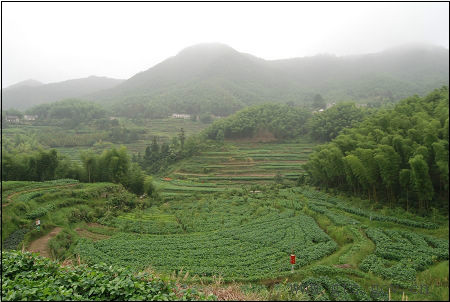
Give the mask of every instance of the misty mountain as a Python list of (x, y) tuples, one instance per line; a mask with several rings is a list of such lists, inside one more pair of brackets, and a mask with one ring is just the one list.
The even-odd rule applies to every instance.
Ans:
[(14, 108), (20, 110), (24, 110), (36, 105), (42, 104), (69, 98), (75, 98), (94, 93), (95, 92), (114, 87), (124, 80), (120, 80), (104, 77), (91, 76), (86, 78), (77, 79), (47, 84), (43, 84), (34, 80), (29, 80), (18, 83), (2, 89), (2, 109), (7, 109)]
[(9, 86), (3, 89), (6, 90), (6, 89), (8, 90), (17, 88), (22, 87), (35, 87), (39, 86), (44, 85), (43, 83), (33, 79), (28, 79)]
[(221, 44), (201, 44), (186, 48), (176, 55), (145, 71), (139, 73), (113, 88), (90, 95), (89, 99), (112, 105), (118, 113), (130, 116), (162, 117), (174, 112), (194, 113), (209, 112), (219, 115), (227, 115), (243, 107), (254, 104), (268, 102), (290, 102), (301, 104), (310, 103), (316, 94), (321, 94), (328, 103), (351, 100), (362, 103), (373, 102), (395, 101), (414, 94), (424, 95), (433, 89), (449, 83), (449, 53), (447, 49), (426, 45), (409, 45), (371, 54), (339, 57), (328, 55), (320, 55), (309, 57), (278, 60), (266, 60), (247, 54), (239, 52), (228, 46)]

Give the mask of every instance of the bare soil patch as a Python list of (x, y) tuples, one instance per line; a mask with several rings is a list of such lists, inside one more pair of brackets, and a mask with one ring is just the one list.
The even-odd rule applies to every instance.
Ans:
[(62, 229), (61, 227), (55, 227), (50, 233), (40, 238), (39, 238), (32, 242), (28, 249), (31, 252), (35, 252), (40, 253), (40, 256), (50, 258), (50, 252), (48, 248), (48, 241), (56, 236)]

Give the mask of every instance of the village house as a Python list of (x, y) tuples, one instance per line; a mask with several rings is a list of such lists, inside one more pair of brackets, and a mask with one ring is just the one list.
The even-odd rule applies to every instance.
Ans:
[(182, 114), (174, 113), (170, 116), (173, 118), (180, 118), (185, 119), (189, 119), (192, 117), (188, 114)]
[(12, 123), (19, 123), (20, 121), (19, 117), (17, 116), (6, 116), (6, 121)]
[(36, 115), (24, 115), (24, 120), (29, 121), (33, 121), (37, 119), (39, 117)]

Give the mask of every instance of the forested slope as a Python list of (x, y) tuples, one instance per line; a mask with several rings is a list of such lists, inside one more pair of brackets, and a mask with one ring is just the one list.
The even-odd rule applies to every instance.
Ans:
[(403, 100), (392, 109), (381, 110), (366, 119), (357, 127), (346, 130), (329, 143), (318, 147), (316, 151), (311, 155), (306, 167), (313, 183), (327, 188), (331, 187), (349, 191), (377, 200), (393, 202), (406, 208), (412, 207), (423, 210), (428, 210), (432, 208), (448, 208), (448, 151), (449, 135), (448, 131), (449, 111), (448, 86), (434, 91), (423, 98), (415, 96)]
[(205, 129), (205, 133), (209, 139), (213, 139), (220, 140), (225, 138), (229, 139), (240, 138), (251, 138), (259, 134), (268, 136), (279, 139), (293, 138), (306, 133), (305, 123), (311, 115), (309, 111), (300, 107), (296, 107), (280, 104), (263, 104), (265, 105), (252, 106), (244, 109), (224, 119), (220, 119), (214, 122), (209, 128)]
[(448, 84), (449, 78), (448, 67), (448, 49), (425, 45), (417, 45), (387, 50), (380, 53), (341, 57), (326, 55), (280, 60), (266, 60), (247, 54), (239, 52), (224, 44), (200, 44), (184, 49), (178, 54), (149, 69), (137, 74), (116, 87), (91, 95), (88, 99), (106, 104), (112, 104), (117, 114), (128, 116), (146, 116), (154, 118), (164, 117), (175, 112), (182, 113), (197, 114), (208, 112), (220, 116), (226, 116), (247, 106), (269, 102), (291, 103), (304, 105), (312, 102), (316, 94), (321, 94), (328, 103), (346, 101), (356, 101), (362, 103), (377, 103), (394, 102), (413, 94), (423, 95), (436, 87)]
[(63, 99), (79, 97), (99, 91), (111, 88), (124, 80), (92, 76), (86, 78), (76, 79), (53, 83), (37, 85), (38, 81), (26, 81), (13, 85), (2, 90), (2, 109), (7, 109), (14, 108), (20, 110), (24, 110), (40, 104), (63, 100)]

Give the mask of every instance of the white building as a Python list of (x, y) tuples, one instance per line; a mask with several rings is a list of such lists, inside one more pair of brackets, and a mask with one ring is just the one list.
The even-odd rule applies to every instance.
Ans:
[(17, 116), (6, 116), (6, 121), (12, 123), (19, 123), (20, 121), (19, 117)]
[(185, 119), (189, 119), (192, 117), (188, 114), (182, 114), (174, 113), (170, 116), (173, 118), (180, 118)]
[(24, 120), (29, 121), (33, 121), (37, 119), (39, 117), (36, 115), (24, 115)]

